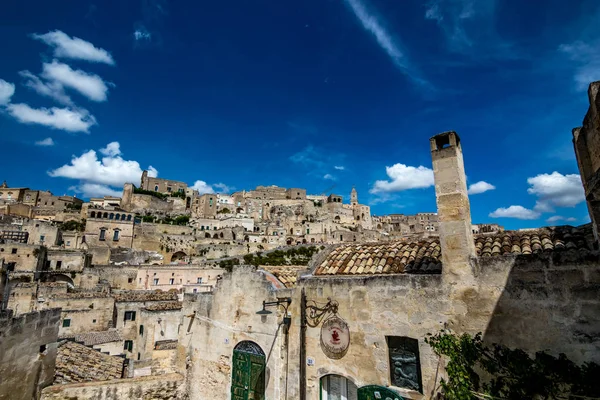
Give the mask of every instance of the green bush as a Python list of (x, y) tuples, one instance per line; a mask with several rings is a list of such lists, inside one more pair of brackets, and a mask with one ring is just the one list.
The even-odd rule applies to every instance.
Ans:
[(576, 365), (562, 353), (556, 358), (544, 352), (537, 352), (533, 358), (521, 349), (510, 349), (505, 346), (497, 344), (488, 345), (483, 342), (481, 332), (474, 336), (467, 334), (458, 335), (448, 330), (443, 330), (434, 335), (429, 334), (425, 340), (438, 356), (445, 356), (447, 360), (446, 371), (449, 379), (441, 379), (441, 388), (445, 399), (454, 400), (488, 399), (505, 399), (509, 400), (534, 399), (600, 398), (600, 365), (593, 363), (587, 363), (581, 366)]
[(72, 220), (70, 221), (64, 222), (62, 225), (62, 230), (67, 231), (84, 231), (85, 229), (85, 222), (80, 222)]
[(161, 193), (148, 190), (145, 190), (140, 188), (134, 187), (134, 188), (133, 192), (136, 194), (143, 194), (148, 195), (164, 200), (169, 196), (166, 195)]

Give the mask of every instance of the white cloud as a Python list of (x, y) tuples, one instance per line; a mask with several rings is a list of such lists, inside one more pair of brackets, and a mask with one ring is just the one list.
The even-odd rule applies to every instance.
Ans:
[(114, 157), (120, 155), (121, 155), (120, 146), (119, 142), (110, 142), (105, 148), (102, 148), (98, 151), (102, 154), (109, 157)]
[(48, 137), (48, 138), (38, 141), (35, 142), (35, 145), (38, 146), (47, 147), (54, 146), (55, 144), (52, 138)]
[(85, 110), (81, 109), (61, 108), (53, 107), (49, 109), (45, 108), (35, 109), (26, 104), (18, 103), (20, 104), (8, 104), (7, 109), (8, 113), (20, 122), (28, 124), (38, 124), (71, 132), (88, 132), (89, 128), (97, 123), (95, 118)]
[(191, 186), (191, 189), (197, 190), (200, 194), (212, 193), (216, 193), (213, 187), (205, 182), (206, 181), (198, 180)]
[(3, 105), (8, 104), (15, 91), (15, 85), (6, 81), (2, 79), (0, 79), (0, 105)]
[(442, 30), (449, 44), (451, 49), (455, 51), (464, 49), (472, 46), (473, 42), (467, 33), (464, 26), (464, 22), (473, 16), (474, 12), (473, 8), (473, 4), (471, 0), (460, 0), (456, 1), (440, 0), (433, 0), (428, 5), (425, 15), (425, 19), (434, 20)]
[(341, 171), (345, 170), (345, 167), (343, 166), (334, 166), (334, 169), (339, 170), (343, 170)]
[(113, 66), (115, 63), (110, 53), (103, 49), (95, 47), (93, 44), (77, 37), (71, 37), (58, 29), (44, 34), (33, 34), (32, 37), (37, 40), (39, 40), (54, 48), (54, 56), (60, 58), (66, 58), (84, 60), (92, 62), (105, 63)]
[(553, 223), (559, 221), (572, 222), (576, 222), (577, 220), (576, 218), (572, 217), (564, 217), (559, 215), (555, 215), (550, 217), (546, 220), (548, 223)]
[(65, 92), (62, 84), (56, 81), (43, 81), (37, 76), (27, 70), (18, 72), (22, 77), (26, 79), (24, 83), (25, 86), (33, 90), (40, 95), (52, 98), (61, 104), (66, 105), (72, 105), (73, 103), (70, 98)]
[(474, 195), (484, 193), (484, 192), (496, 189), (496, 187), (484, 181), (480, 181), (473, 184), (469, 185), (468, 192), (468, 194)]
[[(116, 195), (121, 187), (126, 183), (138, 182), (143, 171), (138, 162), (131, 160), (124, 160), (121, 156), (120, 145), (116, 142), (112, 142), (100, 150), (105, 156), (99, 160), (96, 151), (92, 150), (85, 152), (79, 157), (73, 156), (71, 162), (56, 169), (48, 172), (49, 176), (54, 177), (60, 177), (70, 179), (75, 179), (80, 181), (75, 188), (86, 196)], [(147, 169), (149, 177), (157, 177), (158, 171), (151, 166)]]
[(507, 208), (499, 208), (488, 215), (493, 218), (513, 218), (525, 220), (534, 220), (540, 218), (540, 213), (536, 211), (525, 208), (519, 205), (512, 205)]
[(82, 183), (81, 185), (69, 187), (69, 189), (77, 193), (82, 194), (83, 197), (101, 197), (105, 196), (122, 197), (122, 190), (116, 190), (106, 185), (97, 184), (91, 183)]
[(89, 99), (95, 101), (100, 102), (107, 101), (108, 85), (97, 75), (93, 74), (89, 74), (81, 70), (74, 70), (65, 64), (54, 61), (51, 64), (43, 63), (43, 77), (52, 82), (56, 82), (63, 86), (76, 90)]
[(229, 193), (233, 191), (235, 189), (223, 183), (218, 183), (212, 185), (216, 192), (219, 193)]
[(584, 191), (580, 177), (578, 174), (563, 175), (555, 171), (551, 174), (541, 174), (527, 179), (527, 182), (532, 186), (527, 190), (529, 194), (537, 195), (538, 199), (536, 203), (535, 210), (541, 212), (551, 212), (554, 207), (573, 207), (585, 200)]
[(577, 90), (585, 91), (591, 82), (598, 80), (600, 80), (600, 40), (589, 43), (585, 43), (581, 41), (577, 41), (569, 44), (563, 44), (559, 46), (559, 51), (567, 55), (568, 58), (576, 65), (573, 78), (575, 82)]
[(204, 181), (200, 180), (196, 180), (194, 184), (190, 188), (196, 190), (201, 194), (214, 193), (227, 193), (232, 192), (233, 188), (223, 183), (217, 183), (211, 185)]
[(390, 167), (386, 167), (386, 172), (390, 180), (377, 180), (369, 192), (375, 194), (393, 192), (397, 192), (410, 189), (427, 188), (434, 185), (434, 181), (433, 170), (424, 166), (414, 167), (399, 163)]
[(329, 174), (325, 174), (323, 177), (323, 179), (328, 180), (335, 180), (335, 177), (333, 175)]
[(149, 41), (151, 38), (151, 34), (143, 27), (136, 29), (133, 34), (133, 36), (136, 41), (147, 40)]
[(396, 66), (407, 76), (417, 83), (424, 85), (428, 84), (425, 80), (418, 78), (416, 72), (411, 68), (405, 55), (403, 54), (398, 45), (376, 17), (368, 12), (364, 4), (357, 0), (346, 0), (355, 15), (359, 20), (363, 26), (363, 28), (375, 36), (376, 40), (379, 45), (388, 55)]

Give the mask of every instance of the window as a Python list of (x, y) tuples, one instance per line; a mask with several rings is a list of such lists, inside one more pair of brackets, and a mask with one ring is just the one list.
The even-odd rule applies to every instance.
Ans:
[(59, 259), (56, 263), (56, 269), (60, 269), (62, 265), (62, 261), (60, 260)]
[(133, 282), (133, 278), (128, 278), (128, 283), (132, 283)]
[(62, 327), (66, 328), (69, 327), (70, 327), (71, 323), (71, 319), (63, 319)]
[(99, 240), (104, 241), (105, 239), (106, 233), (106, 229), (102, 228), (100, 230)]
[(93, 318), (92, 323), (96, 323), (97, 321), (98, 320), (94, 319)]
[(335, 375), (328, 375), (321, 378), (321, 400), (357, 400), (357, 386), (351, 381), (343, 376)]
[(11, 253), (12, 254), (17, 254), (17, 248), (12, 248)]
[(45, 236), (44, 235), (40, 235), (40, 241), (44, 242), (43, 241), (45, 240)]
[(193, 290), (193, 293), (197, 293), (197, 289), (195, 287)]
[(169, 192), (169, 194), (172, 190), (172, 188), (171, 187), (167, 187), (167, 192)]
[(158, 285), (159, 283), (159, 279), (157, 278), (155, 278), (153, 282), (154, 285)]
[(155, 192), (158, 192), (159, 188), (159, 187), (157, 184), (154, 189)]
[(114, 218), (114, 213), (110, 213), (109, 218), (111, 220), (115, 219)]
[(139, 335), (142, 336), (143, 336), (144, 332), (144, 326), (142, 325), (140, 325), (139, 330)]
[(133, 349), (133, 341), (131, 340), (125, 340), (124, 343), (124, 350), (130, 351), (130, 353)]
[(126, 321), (130, 320), (131, 321), (135, 321), (136, 312), (134, 311), (126, 311), (124, 315), (124, 320)]
[(119, 239), (119, 235), (120, 231), (119, 230), (115, 230), (113, 234), (113, 241), (118, 241)]
[(169, 284), (172, 285), (174, 284), (174, 279), (172, 278), (170, 279), (169, 280)]
[(402, 337), (390, 336), (386, 338), (389, 350), (390, 376), (391, 385), (398, 387), (411, 389), (417, 391), (422, 392), (422, 386), (421, 371), (419, 353), (418, 340), (407, 337)]
[(70, 246), (71, 244), (71, 242), (70, 241), (66, 241), (66, 246)]
[(198, 277), (197, 279), (197, 283), (200, 284), (202, 283), (202, 277)]

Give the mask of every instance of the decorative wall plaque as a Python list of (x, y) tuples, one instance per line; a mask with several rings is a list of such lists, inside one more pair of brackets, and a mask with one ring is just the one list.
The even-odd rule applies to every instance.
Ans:
[(321, 338), (320, 336), (321, 347), (323, 351), (329, 358), (336, 359), (342, 358), (347, 352), (350, 342), (350, 334), (348, 325), (344, 320), (334, 315), (323, 322), (321, 329)]

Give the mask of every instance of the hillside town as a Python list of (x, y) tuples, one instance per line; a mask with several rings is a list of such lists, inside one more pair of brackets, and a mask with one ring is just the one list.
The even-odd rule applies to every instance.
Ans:
[(440, 359), (424, 339), (446, 326), (460, 334), (483, 334), (483, 340), (534, 353), (549, 350), (552, 355), (564, 354), (576, 364), (600, 363), (600, 280), (598, 170), (600, 163), (600, 81), (589, 86), (590, 105), (582, 126), (573, 130), (573, 142), (592, 223), (509, 231), (496, 224), (472, 223), (461, 142), (457, 132), (443, 132), (430, 139), (437, 209), (412, 215), (374, 216), (353, 187), (347, 197), (334, 193), (308, 194), (305, 189), (262, 186), (229, 194), (201, 193), (180, 181), (151, 177), (144, 171), (139, 181), (124, 184), (122, 196), (82, 199), (9, 185), (9, 175), (0, 188), (0, 399), (97, 399), (120, 398), (157, 399), (431, 399), (440, 391)]

